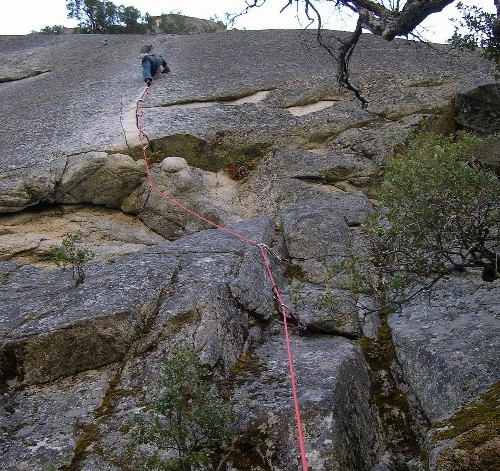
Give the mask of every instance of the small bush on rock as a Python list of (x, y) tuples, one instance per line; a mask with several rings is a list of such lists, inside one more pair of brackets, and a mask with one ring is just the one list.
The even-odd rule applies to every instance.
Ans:
[(132, 446), (136, 452), (134, 459), (141, 463), (141, 469), (177, 471), (210, 470), (222, 469), (221, 464), (227, 457), (231, 435), (231, 428), (233, 421), (233, 405), (222, 399), (210, 379), (209, 369), (199, 364), (197, 353), (193, 350), (173, 350), (166, 360), (160, 391), (154, 400), (146, 409), (145, 413), (135, 415), (129, 431)]
[(61, 245), (53, 245), (51, 248), (51, 260), (58, 266), (67, 267), (71, 267), (72, 271), (72, 275), (77, 285), (83, 282), (85, 278), (84, 265), (94, 257), (95, 253), (86, 247), (83, 242), (84, 236), (81, 231), (73, 231), (64, 234)]

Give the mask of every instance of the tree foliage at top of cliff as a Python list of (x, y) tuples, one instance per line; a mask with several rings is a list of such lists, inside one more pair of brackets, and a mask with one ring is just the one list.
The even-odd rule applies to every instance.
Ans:
[(462, 14), (462, 18), (455, 27), (455, 31), (450, 41), (451, 44), (461, 49), (477, 50), (479, 48), (486, 59), (494, 61), (496, 65), (497, 74), (500, 74), (500, 0), (495, 0), (497, 10), (497, 14), (488, 13), (476, 6), (467, 6), (459, 2), (456, 7)]
[[(80, 21), (76, 32), (94, 34), (132, 33), (130, 34), (153, 33), (157, 29), (156, 20), (148, 12), (141, 16), (141, 12), (133, 6), (116, 5), (112, 2), (107, 0), (66, 0), (66, 6), (68, 13), (68, 18), (76, 19)], [(187, 17), (179, 13), (171, 13), (169, 14), (161, 14), (158, 27), (162, 32), (170, 34), (189, 34), (198, 30), (196, 26), (188, 24)], [(214, 32), (218, 29), (225, 29), (226, 25), (216, 17), (212, 19), (215, 24), (203, 24), (202, 32)], [(42, 34), (51, 34), (51, 28), (47, 27), (38, 33)]]
[[(349, 74), (349, 62), (355, 48), (359, 41), (362, 31), (366, 30), (389, 41), (399, 37), (413, 36), (420, 39), (415, 29), (429, 16), (440, 11), (457, 0), (286, 0), (281, 12), (295, 4), (297, 10), (301, 7), (307, 19), (317, 25), (317, 41), (337, 63), (337, 80), (341, 86), (353, 92), (364, 108), (369, 104), (361, 92), (351, 81)], [(322, 17), (319, 10), (319, 4), (331, 3), (332, 13), (340, 16), (342, 12), (349, 12), (357, 15), (357, 23), (355, 29), (347, 40), (325, 34), (322, 30), (323, 26)], [(261, 6), (268, 0), (246, 0), (247, 6), (240, 14), (244, 14), (253, 8)], [(498, 28), (498, 19), (500, 15), (500, 0), (490, 0), (495, 3), (497, 9), (496, 24)], [(464, 26), (474, 28), (474, 24), (464, 19)], [(477, 36), (467, 36), (468, 40), (473, 41)], [(478, 47), (485, 47), (480, 43), (475, 42)], [(498, 34), (498, 30), (492, 29), (492, 33)], [(480, 8), (476, 7), (480, 13), (484, 13)]]
[(483, 280), (490, 281), (500, 278), (500, 181), (496, 175), (481, 168), (472, 157), (477, 141), (468, 135), (456, 141), (451, 138), (426, 131), (415, 136), (404, 153), (387, 160), (382, 168), (384, 173), (379, 192), (380, 208), (363, 228), (367, 243), (367, 250), (364, 255), (352, 254), (337, 268), (350, 276), (352, 289), (365, 292), (374, 297), (382, 308), (392, 309), (407, 302), (421, 292), (430, 291), (437, 281), (454, 272), (473, 268), (481, 270)]
[(66, 0), (66, 6), (68, 13), (68, 18), (79, 20), (78, 31), (82, 33), (100, 33), (104, 34), (115, 33), (144, 33), (151, 30), (151, 17), (147, 14), (141, 18), (141, 12), (133, 6), (115, 5), (112, 1), (94, 0)]

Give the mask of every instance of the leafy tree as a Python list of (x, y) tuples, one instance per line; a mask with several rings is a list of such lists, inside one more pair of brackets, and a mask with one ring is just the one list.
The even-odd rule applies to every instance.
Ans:
[[(337, 63), (337, 80), (341, 86), (352, 91), (365, 108), (369, 103), (363, 96), (361, 91), (352, 84), (349, 75), (349, 61), (364, 29), (380, 37), (390, 42), (397, 37), (413, 36), (420, 39), (415, 30), (429, 15), (439, 12), (446, 6), (455, 2), (457, 0), (287, 0), (281, 11), (294, 6), (298, 9), (300, 4), (307, 19), (317, 25), (317, 41)], [(320, 3), (329, 3), (332, 7), (332, 14), (339, 14), (346, 12), (357, 15), (357, 23), (355, 29), (347, 40), (328, 35), (322, 31), (323, 25), (322, 18), (318, 8)], [(262, 6), (268, 0), (246, 0), (247, 7), (237, 17), (256, 7)], [(497, 8), (497, 26), (500, 13), (499, 0), (493, 0)]]
[[(156, 20), (147, 12), (142, 18), (140, 11), (132, 6), (126, 6), (122, 5), (116, 6), (113, 2), (104, 0), (67, 0), (66, 5), (68, 12), (68, 17), (79, 20), (79, 32), (86, 33), (101, 33), (105, 34), (122, 33), (129, 33), (140, 34), (148, 32), (154, 32), (156, 28)], [(178, 12), (176, 13), (172, 12), (169, 14), (162, 14), (160, 18), (159, 27), (162, 32), (169, 34), (189, 34), (196, 31), (196, 27), (189, 26), (187, 22), (187, 17)], [(217, 19), (217, 26), (226, 28), (223, 22)], [(206, 27), (206, 31), (215, 31), (217, 27)]]
[(84, 265), (94, 257), (95, 253), (83, 245), (84, 234), (80, 231), (73, 232), (69, 232), (64, 234), (61, 245), (55, 245), (51, 247), (51, 258), (57, 266), (68, 267), (72, 267), (72, 275), (77, 285), (83, 282), (85, 278)]
[[(133, 445), (139, 452), (139, 460), (145, 464), (144, 469), (153, 470), (184, 471), (216, 469), (218, 459), (217, 455), (226, 450), (229, 444), (233, 419), (233, 408), (231, 404), (223, 400), (210, 380), (209, 370), (199, 363), (197, 354), (193, 349), (184, 350), (176, 349), (171, 352), (165, 364), (161, 390), (153, 402), (147, 409), (147, 414), (136, 414), (129, 432)], [(149, 452), (141, 451), (140, 445), (150, 445)], [(152, 446), (156, 451), (151, 451)]]
[(495, 61), (497, 71), (500, 75), (500, 0), (496, 0), (497, 15), (485, 12), (476, 6), (467, 6), (459, 2), (456, 7), (462, 14), (462, 18), (455, 27), (455, 31), (450, 41), (451, 44), (461, 49), (475, 50), (480, 48), (484, 57), (489, 60)]
[(500, 277), (500, 182), (496, 175), (482, 169), (471, 157), (475, 142), (473, 138), (466, 136), (455, 142), (450, 138), (428, 132), (422, 132), (413, 138), (405, 154), (388, 159), (384, 166), (384, 174), (380, 190), (380, 209), (364, 227), (368, 247), (366, 254), (350, 256), (337, 268), (350, 276), (350, 289), (367, 292), (375, 297), (382, 308), (392, 308), (408, 301), (423, 291), (429, 291), (439, 279), (456, 271), (462, 271), (468, 268), (480, 268), (484, 280), (491, 281)]
[(128, 33), (135, 34), (139, 34), (147, 32), (148, 28), (147, 22), (143, 23), (141, 20), (141, 12), (133, 6), (124, 7), (123, 5), (118, 8), (118, 17), (122, 26), (123, 32)]
[(48, 35), (53, 34), (57, 35), (62, 34), (64, 30), (64, 26), (58, 25), (55, 25), (51, 26), (46, 26), (40, 30), (38, 31), (33, 31), (29, 34), (37, 34)]
[(168, 14), (161, 14), (160, 19), (159, 27), (161, 31), (167, 34), (172, 34), (185, 35), (193, 32), (197, 29), (188, 25), (186, 16), (182, 15), (180, 11), (176, 13), (172, 12)]
[(80, 20), (79, 27), (80, 31), (84, 33), (109, 33), (118, 22), (118, 10), (115, 4), (109, 1), (91, 0), (70, 0), (66, 2), (68, 13), (68, 17)]
[(144, 17), (143, 15), (142, 21), (145, 26), (147, 31), (152, 32), (154, 32), (156, 25), (156, 23), (155, 18), (148, 13), (145, 13)]
[(100, 33), (104, 34), (115, 33), (143, 33), (150, 29), (149, 18), (151, 17), (147, 13), (142, 22), (140, 11), (133, 7), (117, 6), (112, 1), (98, 0), (66, 0), (66, 6), (68, 13), (68, 18), (72, 18), (80, 20), (79, 27), (80, 32), (85, 33)]

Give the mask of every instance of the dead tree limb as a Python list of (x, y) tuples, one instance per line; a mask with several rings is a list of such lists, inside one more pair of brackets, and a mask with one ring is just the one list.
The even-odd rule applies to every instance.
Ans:
[[(321, 0), (286, 0), (281, 12), (295, 4), (297, 9), (302, 5), (304, 13), (309, 22), (309, 27), (312, 23), (317, 22), (317, 42), (337, 63), (337, 79), (340, 86), (353, 92), (363, 108), (367, 108), (368, 102), (357, 87), (352, 84), (349, 75), (349, 62), (364, 29), (390, 42), (397, 37), (410, 35), (418, 25), (430, 15), (439, 12), (445, 7), (458, 0), (418, 0), (384, 1), (389, 6), (385, 6), (383, 0), (323, 0), (323, 3), (331, 3), (333, 8), (339, 11), (343, 9), (348, 10), (358, 16), (355, 30), (347, 40), (342, 40), (335, 46), (326, 40), (322, 33), (323, 23), (317, 6)], [(232, 19), (245, 14), (253, 8), (262, 6), (268, 0), (246, 0), (246, 8), (239, 14)], [(493, 0), (497, 8), (500, 8), (500, 0)]]

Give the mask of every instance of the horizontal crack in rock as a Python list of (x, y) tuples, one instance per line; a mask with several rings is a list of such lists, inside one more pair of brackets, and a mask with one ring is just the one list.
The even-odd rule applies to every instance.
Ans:
[(39, 75), (51, 72), (53, 70), (46, 68), (48, 69), (39, 69), (27, 70), (20, 73), (22, 75), (16, 76), (0, 76), (0, 83), (3, 83), (23, 80), (29, 78)]

